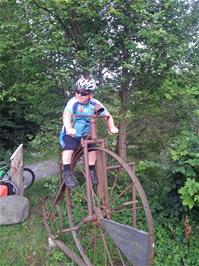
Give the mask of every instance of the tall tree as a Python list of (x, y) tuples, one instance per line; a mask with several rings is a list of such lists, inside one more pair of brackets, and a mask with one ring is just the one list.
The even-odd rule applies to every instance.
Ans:
[[(8, 44), (12, 46), (12, 39), (14, 44), (11, 49), (1, 46), (1, 68), (4, 74), (1, 80), (1, 89), (11, 96), (16, 91), (19, 98), (23, 96), (23, 101), (26, 118), (48, 128), (50, 123), (60, 116), (62, 107), (65, 101), (65, 91), (72, 92), (74, 81), (84, 68), (90, 69), (98, 80), (102, 91), (104, 91), (104, 102), (114, 98), (120, 100), (120, 109), (119, 122), (120, 132), (118, 140), (119, 152), (122, 157), (126, 158), (126, 127), (131, 104), (129, 100), (140, 91), (144, 94), (144, 90), (149, 94), (160, 88), (170, 73), (180, 71), (183, 66), (188, 70), (194, 62), (191, 56), (197, 44), (198, 4), (194, 1), (177, 1), (173, 0), (157, 1), (126, 1), (118, 0), (110, 1), (106, 0), (100, 1), (84, 0), (78, 1), (66, 0), (53, 0), (49, 1), (39, 0), (30, 0), (26, 1), (2, 1), (1, 6), (13, 15), (9, 17), (11, 22), (19, 31), (6, 29), (7, 17), (1, 13), (1, 20), (4, 28), (2, 32), (4, 41), (9, 36)], [(11, 65), (16, 77), (11, 76)], [(9, 53), (10, 57), (5, 58), (5, 53)], [(5, 80), (10, 82), (7, 86)]]

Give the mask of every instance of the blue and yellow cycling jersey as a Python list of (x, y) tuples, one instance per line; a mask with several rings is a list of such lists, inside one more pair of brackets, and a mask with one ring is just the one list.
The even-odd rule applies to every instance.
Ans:
[[(104, 111), (100, 114), (103, 115), (107, 115), (108, 113), (107, 109), (101, 104), (101, 102), (96, 99), (93, 98), (89, 100), (87, 104), (81, 104), (77, 101), (76, 97), (72, 97), (74, 98), (70, 99), (65, 107), (64, 111), (68, 111), (73, 115), (93, 115), (95, 112), (95, 105), (98, 104), (104, 108)], [(71, 121), (73, 126), (74, 129), (75, 127), (76, 133), (75, 138), (79, 139), (89, 134), (90, 132), (90, 118), (88, 117), (72, 117), (73, 120)], [(67, 134), (65, 127), (63, 125), (62, 130), (60, 136), (60, 143), (62, 147), (62, 142), (63, 136)]]

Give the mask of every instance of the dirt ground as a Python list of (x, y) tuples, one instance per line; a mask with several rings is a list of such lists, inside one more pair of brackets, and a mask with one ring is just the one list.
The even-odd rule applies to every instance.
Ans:
[(27, 167), (33, 170), (34, 171), (36, 180), (38, 180), (42, 178), (48, 177), (59, 174), (59, 164), (58, 162), (51, 159), (49, 160), (43, 161), (32, 164), (24, 165), (24, 167)]

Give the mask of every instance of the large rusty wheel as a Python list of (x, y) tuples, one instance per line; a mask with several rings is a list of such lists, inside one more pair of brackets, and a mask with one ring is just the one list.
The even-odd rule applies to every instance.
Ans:
[[(84, 163), (82, 157), (82, 149), (73, 157), (73, 163), (74, 173), (77, 179), (79, 186), (73, 190), (66, 189), (66, 202), (69, 227), (73, 229), (69, 234), (72, 235), (77, 248), (77, 252), (82, 258), (86, 265), (113, 265), (117, 266), (122, 265), (151, 265), (153, 254), (153, 225), (151, 213), (148, 202), (143, 189), (134, 172), (134, 165), (129, 165), (125, 162), (116, 154), (106, 149), (96, 147), (98, 160), (97, 165), (97, 170), (100, 181), (98, 187), (91, 187), (92, 195), (93, 219), (89, 221), (89, 219), (85, 220), (87, 213), (86, 187), (84, 175)], [(101, 182), (102, 176), (105, 177), (105, 181)], [(107, 187), (106, 184), (106, 175), (107, 177)], [(104, 170), (103, 164), (106, 166)]]

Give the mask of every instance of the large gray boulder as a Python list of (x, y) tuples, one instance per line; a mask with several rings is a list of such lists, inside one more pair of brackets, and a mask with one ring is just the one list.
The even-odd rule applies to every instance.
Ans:
[(25, 197), (17, 195), (10, 195), (6, 197), (0, 197), (0, 223), (1, 225), (5, 225), (16, 224), (22, 222), (27, 218), (29, 214), (30, 206), (28, 199)]

